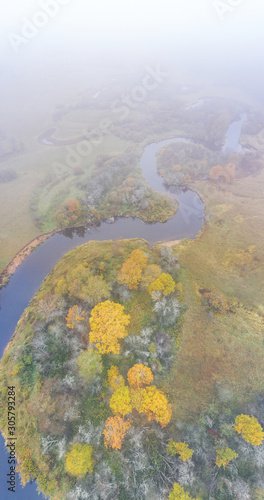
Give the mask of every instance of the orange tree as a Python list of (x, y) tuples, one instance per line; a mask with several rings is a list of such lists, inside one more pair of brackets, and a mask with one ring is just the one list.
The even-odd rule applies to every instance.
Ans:
[(68, 314), (66, 317), (66, 319), (67, 327), (72, 329), (76, 327), (79, 323), (85, 319), (85, 312), (78, 306), (76, 305), (69, 309)]
[(124, 314), (124, 306), (107, 300), (96, 305), (91, 312), (90, 323), (91, 330), (89, 335), (91, 343), (94, 343), (101, 354), (110, 353), (119, 354), (120, 348), (119, 340), (125, 338), (128, 334), (126, 327), (130, 321), (130, 316)]
[(132, 252), (130, 256), (124, 263), (122, 267), (117, 276), (117, 280), (119, 284), (125, 284), (131, 290), (137, 290), (142, 276), (142, 270), (146, 267), (147, 263), (147, 257), (143, 251), (137, 249)]
[(264, 433), (262, 428), (258, 421), (255, 417), (241, 414), (242, 415), (237, 416), (235, 420), (235, 430), (239, 433), (241, 433), (245, 440), (250, 443), (254, 446), (260, 445), (263, 441), (264, 437)]
[(148, 385), (152, 382), (153, 382), (153, 375), (150, 368), (141, 364), (135, 364), (128, 372), (127, 376), (129, 385), (132, 389), (136, 389), (141, 388)]
[(126, 421), (118, 415), (114, 417), (109, 417), (106, 422), (104, 432), (103, 430), (104, 439), (104, 443), (107, 449), (109, 447), (115, 450), (120, 450), (125, 436), (127, 432), (131, 426), (130, 421)]
[(55, 219), (58, 224), (62, 227), (66, 227), (74, 224), (82, 219), (87, 213), (87, 209), (83, 207), (81, 209), (79, 202), (75, 199), (71, 199), (65, 203), (61, 205), (60, 206), (55, 214)]

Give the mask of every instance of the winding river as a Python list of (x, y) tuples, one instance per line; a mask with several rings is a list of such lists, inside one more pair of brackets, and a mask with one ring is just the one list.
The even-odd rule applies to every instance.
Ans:
[[(156, 167), (156, 154), (158, 150), (167, 144), (186, 141), (186, 139), (178, 138), (176, 139), (168, 139), (146, 146), (142, 155), (140, 162), (145, 179), (153, 189), (162, 193), (169, 193), (175, 196), (179, 205), (178, 211), (174, 217), (165, 223), (159, 223), (147, 224), (136, 218), (127, 218), (117, 217), (112, 225), (103, 221), (98, 228), (88, 229), (82, 231), (74, 230), (55, 234), (47, 240), (26, 258), (11, 277), (9, 283), (0, 292), (0, 345), (1, 355), (14, 332), (18, 321), (23, 312), (47, 275), (58, 262), (66, 252), (86, 242), (93, 240), (100, 241), (121, 238), (142, 238), (148, 241), (150, 247), (159, 241), (174, 240), (185, 238), (194, 239), (203, 226), (204, 206), (199, 196), (193, 191), (176, 186), (169, 188), (164, 185)], [(0, 436), (1, 447), (0, 454), (0, 465), (1, 471), (0, 482), (1, 488), (5, 493), (5, 498), (19, 498), (19, 500), (39, 500), (45, 497), (37, 494), (35, 484), (28, 484), (23, 490), (17, 477), (16, 484), (16, 492), (15, 497), (7, 489), (7, 472), (9, 472), (9, 466), (7, 462), (7, 453), (2, 436)], [(242, 125), (245, 119), (243, 114), (235, 123), (235, 128), (230, 126), (227, 133), (226, 142), (229, 149), (232, 135), (232, 150), (238, 152), (240, 147), (239, 141)]]

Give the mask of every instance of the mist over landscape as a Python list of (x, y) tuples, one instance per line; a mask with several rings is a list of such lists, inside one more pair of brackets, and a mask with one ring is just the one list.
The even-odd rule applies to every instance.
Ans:
[(264, 40), (264, 4), (259, 0), (135, 0), (131, 2), (96, 0), (10, 0), (1, 4), (0, 29), (0, 357), (0, 485), (3, 499), (100, 500), (256, 500), (264, 499), (264, 400), (263, 345), (264, 213), (264, 70), (262, 65)]

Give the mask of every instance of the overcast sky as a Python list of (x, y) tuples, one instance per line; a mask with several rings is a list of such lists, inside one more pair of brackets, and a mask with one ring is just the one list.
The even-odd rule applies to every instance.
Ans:
[(253, 86), (264, 101), (264, 74), (262, 67), (264, 40), (264, 0), (132, 0), (0, 0), (1, 11), (0, 20), (0, 61), (8, 90), (8, 70), (15, 75), (28, 73), (30, 81), (35, 77), (40, 80), (45, 72), (45, 66), (53, 64), (53, 69), (49, 69), (49, 82), (55, 71), (63, 73), (67, 65), (79, 69), (75, 72), (82, 78), (82, 69), (89, 59), (107, 65), (124, 62), (128, 65), (166, 64), (169, 60), (176, 68), (182, 63), (185, 69), (224, 81), (224, 84), (235, 85), (241, 82), (246, 87)]
[[(4, 52), (12, 54), (12, 43), (10, 43), (10, 34), (22, 35), (23, 26), (30, 20), (35, 24), (39, 22), (44, 24), (30, 40), (31, 45), (49, 37), (66, 35), (75, 39), (92, 40), (96, 39), (108, 44), (117, 40), (121, 43), (130, 40), (149, 40), (154, 38), (159, 39), (170, 36), (176, 38), (183, 34), (189, 38), (190, 42), (195, 44), (198, 35), (208, 40), (217, 40), (221, 37), (223, 43), (232, 36), (235, 44), (240, 40), (260, 37), (263, 31), (264, 13), (264, 2), (260, 0), (137, 0), (129, 1), (117, 0), (0, 0), (1, 10), (0, 22), (2, 42), (1, 47)], [(44, 11), (52, 8), (53, 4), (53, 17)]]

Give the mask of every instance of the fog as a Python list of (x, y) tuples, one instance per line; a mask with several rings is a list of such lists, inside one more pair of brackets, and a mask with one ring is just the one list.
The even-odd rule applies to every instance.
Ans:
[[(0, 24), (2, 41), (0, 50), (1, 82), (0, 128), (18, 133), (21, 116), (26, 118), (27, 111), (38, 113), (44, 102), (49, 106), (49, 99), (53, 104), (56, 95), (63, 100), (72, 98), (85, 89), (93, 76), (97, 75), (98, 88), (119, 70), (132, 79), (132, 73), (142, 74), (146, 66), (157, 65), (167, 71), (186, 75), (186, 84), (200, 79), (207, 80), (214, 84), (240, 87), (258, 100), (263, 100), (264, 81), (262, 62), (264, 4), (259, 0), (187, 0), (183, 1), (149, 0), (127, 2), (119, 0), (88, 2), (84, 0), (41, 0), (37, 1), (1, 0), (1, 15)], [(45, 117), (40, 112), (40, 120)]]

